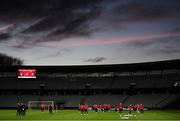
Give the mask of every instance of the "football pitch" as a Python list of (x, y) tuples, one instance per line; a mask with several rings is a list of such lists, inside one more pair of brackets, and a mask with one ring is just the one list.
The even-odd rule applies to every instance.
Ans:
[(42, 112), (39, 110), (27, 110), (26, 115), (27, 116), (16, 116), (16, 110), (0, 110), (0, 120), (14, 120), (12, 121), (19, 120), (36, 120), (36, 121), (40, 120), (44, 120), (48, 121), (53, 120), (66, 120), (70, 121), (74, 120), (78, 121), (89, 120), (93, 121), (98, 120), (105, 121), (110, 120), (108, 121), (119, 120), (136, 120), (140, 121), (147, 120), (180, 120), (180, 111), (178, 110), (166, 110), (162, 111), (158, 110), (153, 110), (145, 111), (144, 114), (136, 113), (138, 112), (133, 112), (132, 115), (128, 115), (128, 113), (129, 112), (125, 111), (122, 113), (112, 111), (108, 112), (99, 112), (95, 113), (94, 111), (89, 111), (88, 115), (81, 115), (81, 113), (77, 110), (58, 110), (57, 112), (53, 112), (53, 114), (50, 114), (46, 111)]

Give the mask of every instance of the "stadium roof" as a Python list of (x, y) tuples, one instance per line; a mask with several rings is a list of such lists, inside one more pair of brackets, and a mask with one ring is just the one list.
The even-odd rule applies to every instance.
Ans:
[(38, 72), (57, 72), (68, 73), (81, 72), (79, 73), (86, 72), (106, 72), (128, 72), (145, 71), (156, 70), (173, 69), (179, 69), (180, 67), (180, 59), (176, 59), (178, 60), (169, 60), (165, 61), (151, 62), (138, 63), (126, 64), (120, 64), (102, 65), (88, 65), (70, 66), (7, 66), (9, 67), (1, 66), (0, 72), (17, 72), (18, 69), (37, 69)]

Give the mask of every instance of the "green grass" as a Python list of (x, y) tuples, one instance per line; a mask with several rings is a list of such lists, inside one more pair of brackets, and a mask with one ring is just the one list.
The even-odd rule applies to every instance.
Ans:
[[(42, 112), (39, 110), (28, 110), (26, 116), (16, 116), (16, 110), (0, 110), (0, 120), (102, 120), (100, 121), (107, 120), (121, 120), (120, 114), (121, 115), (125, 115), (129, 113), (126, 111), (125, 111), (121, 114), (113, 111), (102, 113), (104, 112), (100, 112), (96, 113), (93, 111), (89, 111), (89, 114), (87, 115), (81, 115), (79, 111), (75, 110), (60, 110), (57, 112), (52, 113), (54, 114), (49, 114), (47, 111), (43, 112)], [(141, 114), (134, 112), (132, 114), (137, 116), (130, 117), (130, 119), (141, 121), (139, 120), (180, 120), (180, 111), (176, 110), (167, 110), (163, 111), (155, 110), (148, 110), (150, 111), (145, 111), (144, 114)]]

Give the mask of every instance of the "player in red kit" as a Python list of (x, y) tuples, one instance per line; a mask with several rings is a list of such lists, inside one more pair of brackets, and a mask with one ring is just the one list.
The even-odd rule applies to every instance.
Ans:
[(99, 105), (95, 104), (93, 106), (94, 111), (97, 112), (98, 108), (98, 106)]
[(43, 112), (45, 109), (45, 104), (41, 104), (40, 107), (41, 111)]
[(142, 104), (140, 104), (139, 107), (141, 113), (144, 113), (144, 105)]
[(84, 105), (80, 105), (81, 116), (84, 112)]
[(136, 104), (134, 107), (137, 112), (139, 113), (139, 106), (140, 108), (139, 104)]
[(129, 113), (130, 115), (133, 109), (133, 107), (131, 103), (128, 107)]
[(103, 110), (103, 106), (101, 105), (99, 105), (99, 108), (102, 112)]
[(121, 102), (118, 106), (120, 114), (121, 113), (122, 113), (124, 107), (122, 103)]
[(111, 107), (111, 105), (109, 103), (107, 106), (108, 111), (110, 111)]
[(118, 105), (115, 105), (115, 111), (116, 113), (119, 109)]
[(86, 103), (84, 106), (84, 114), (87, 114), (88, 116), (88, 105)]
[(49, 105), (49, 113), (52, 114), (53, 109), (53, 105)]
[(104, 104), (103, 107), (103, 111), (106, 112), (107, 110), (107, 104)]

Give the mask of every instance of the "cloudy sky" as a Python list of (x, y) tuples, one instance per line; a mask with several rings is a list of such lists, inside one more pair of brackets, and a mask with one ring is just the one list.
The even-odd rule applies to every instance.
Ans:
[(176, 59), (180, 59), (180, 0), (25, 0), (2, 0), (0, 3), (0, 53), (15, 57), (24, 61), (24, 65), (82, 65), (105, 64), (114, 64), (131, 63), (156, 61)]

